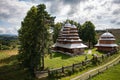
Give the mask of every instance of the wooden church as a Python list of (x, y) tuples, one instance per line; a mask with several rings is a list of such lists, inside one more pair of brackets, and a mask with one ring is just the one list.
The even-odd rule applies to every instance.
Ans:
[(108, 52), (114, 50), (116, 50), (118, 46), (119, 45), (115, 44), (115, 40), (116, 40), (114, 36), (114, 35), (107, 31), (108, 32), (103, 33), (100, 37), (97, 44), (95, 46), (97, 47), (98, 51), (103, 51)]
[(87, 46), (83, 44), (81, 39), (79, 37), (77, 27), (75, 25), (71, 25), (68, 21), (62, 28), (60, 32), (57, 40), (53, 47), (54, 51), (60, 52), (66, 54), (73, 56), (75, 55), (79, 55), (84, 53), (84, 50)]

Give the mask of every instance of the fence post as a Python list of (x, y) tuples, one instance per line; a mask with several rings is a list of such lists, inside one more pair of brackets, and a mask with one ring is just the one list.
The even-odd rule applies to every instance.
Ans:
[(74, 66), (75, 66), (73, 62), (72, 68), (72, 72), (74, 72)]
[(100, 74), (100, 71), (98, 69), (98, 74)]
[(104, 59), (104, 55), (102, 53), (102, 61)]
[(62, 73), (64, 73), (64, 67), (62, 65)]
[(48, 77), (50, 77), (50, 70), (48, 68)]
[(106, 71), (108, 68), (108, 66), (106, 66)]
[(90, 80), (92, 76), (89, 74), (89, 78)]
[(85, 56), (85, 61), (89, 59), (87, 58), (89, 57)]
[(84, 66), (84, 61), (82, 61), (82, 66)]
[(107, 54), (107, 57), (111, 56), (110, 55), (109, 51)]

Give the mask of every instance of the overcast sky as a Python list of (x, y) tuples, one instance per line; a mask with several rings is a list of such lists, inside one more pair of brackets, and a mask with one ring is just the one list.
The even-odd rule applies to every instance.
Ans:
[(25, 16), (28, 10), (34, 5), (36, 6), (37, 5), (42, 3), (46, 4), (47, 8), (46, 10), (53, 16), (56, 16), (55, 22), (61, 22), (67, 19), (67, 18), (70, 19), (74, 20), (82, 24), (86, 21), (88, 20), (92, 21), (95, 25), (96, 29), (116, 28), (120, 28), (120, 0), (0, 0), (0, 34), (17, 34), (17, 31), (20, 27), (21, 26), (21, 22)]

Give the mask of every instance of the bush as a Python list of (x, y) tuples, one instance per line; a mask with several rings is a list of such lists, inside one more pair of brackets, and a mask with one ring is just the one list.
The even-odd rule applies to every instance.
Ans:
[(70, 70), (68, 70), (68, 75), (71, 76), (73, 72)]
[(0, 49), (3, 50), (9, 50), (10, 48), (8, 47), (10, 46), (2, 45)]
[(79, 72), (79, 68), (74, 68), (74, 72)]

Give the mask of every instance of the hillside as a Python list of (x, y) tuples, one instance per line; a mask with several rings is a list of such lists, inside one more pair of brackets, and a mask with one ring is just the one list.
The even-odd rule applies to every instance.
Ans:
[(98, 75), (92, 78), (91, 80), (119, 80), (120, 78), (119, 73), (120, 75), (120, 64), (116, 65), (107, 70), (101, 74)]
[(15, 35), (4, 34), (0, 34), (0, 50), (4, 50), (16, 48), (18, 43), (18, 37)]

